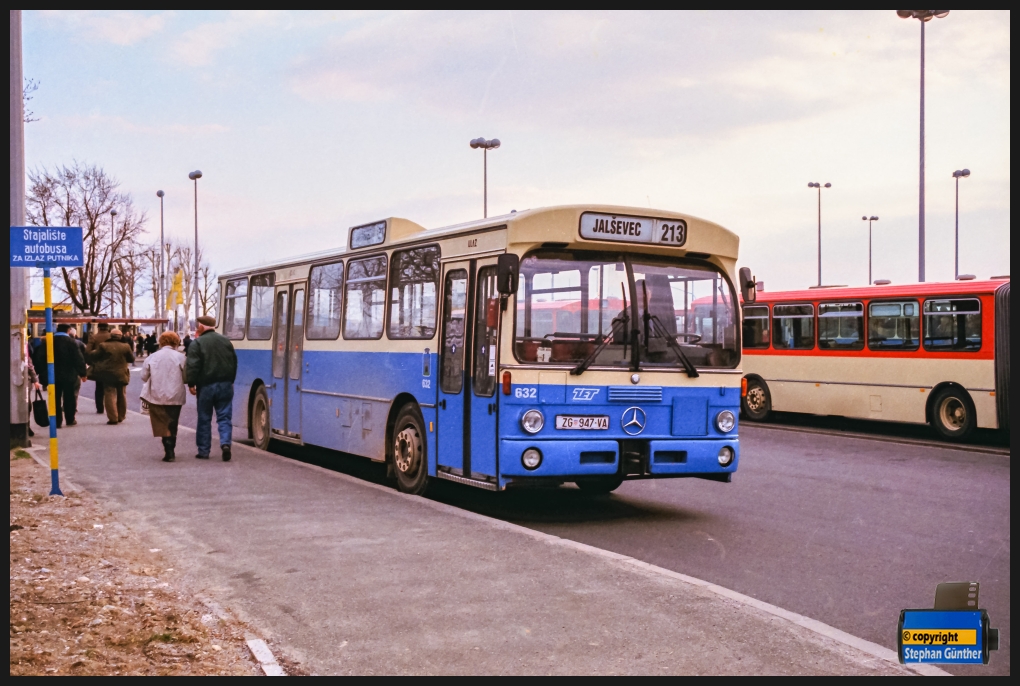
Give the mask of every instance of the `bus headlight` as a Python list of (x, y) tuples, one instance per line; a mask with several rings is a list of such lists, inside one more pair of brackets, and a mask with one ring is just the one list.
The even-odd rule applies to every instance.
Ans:
[(521, 458), (522, 464), (526, 469), (531, 470), (537, 469), (541, 465), (542, 459), (542, 453), (536, 448), (529, 448), (524, 451)]
[(523, 430), (531, 434), (536, 434), (544, 427), (544, 415), (538, 410), (533, 409), (525, 412), (521, 419), (521, 426)]
[(728, 410), (722, 410), (716, 417), (716, 425), (719, 431), (723, 433), (728, 433), (734, 429), (736, 422), (734, 414)]
[(734, 458), (734, 452), (732, 448), (724, 445), (719, 451), (718, 456), (718, 462), (720, 466), (725, 467), (731, 464)]

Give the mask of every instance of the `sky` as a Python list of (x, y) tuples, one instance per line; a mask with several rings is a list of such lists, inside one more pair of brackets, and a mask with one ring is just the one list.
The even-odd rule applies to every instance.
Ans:
[[(807, 182), (832, 183), (821, 193), (823, 283), (861, 285), (868, 281), (868, 216), (874, 215), (873, 276), (899, 283), (917, 281), (920, 23), (883, 12), (367, 12), (24, 12), (24, 75), (41, 84), (29, 106), (39, 120), (26, 125), (26, 160), (32, 170), (78, 161), (102, 165), (145, 212), (153, 241), (160, 231), (157, 189), (164, 189), (166, 234), (190, 240), (193, 233), (193, 189), (187, 173), (199, 168), (198, 207), (200, 240), (216, 272), (343, 245), (349, 226), (397, 215), (431, 228), (482, 217), (482, 154), (467, 145), (473, 137), (500, 138), (502, 146), (489, 154), (489, 214), (571, 203), (607, 203), (682, 212), (718, 222), (740, 235), (740, 266), (749, 266), (769, 290), (806, 287), (817, 282), (818, 195)], [(1010, 13), (955, 11), (926, 25), (926, 213), (928, 281), (953, 279), (954, 169), (969, 168), (973, 174), (960, 183), (960, 271), (983, 277), (1010, 273)]]

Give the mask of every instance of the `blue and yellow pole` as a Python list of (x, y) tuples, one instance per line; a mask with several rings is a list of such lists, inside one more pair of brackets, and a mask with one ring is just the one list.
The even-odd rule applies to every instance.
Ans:
[(56, 422), (56, 401), (54, 353), (53, 331), (54, 333), (51, 288), (51, 276), (49, 267), (44, 267), (45, 316), (47, 360), (47, 398), (49, 421), (49, 436), (51, 479), (51, 488), (50, 495), (63, 495), (59, 486), (58, 446)]

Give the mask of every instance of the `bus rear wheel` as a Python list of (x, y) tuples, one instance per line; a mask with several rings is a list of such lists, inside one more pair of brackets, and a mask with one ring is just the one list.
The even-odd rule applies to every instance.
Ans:
[(415, 405), (409, 404), (403, 407), (398, 414), (393, 429), (391, 458), (398, 489), (402, 492), (414, 495), (423, 495), (429, 486), (426, 435), (420, 412)]
[(578, 479), (575, 483), (581, 491), (594, 495), (606, 495), (617, 489), (623, 483), (623, 478), (617, 475), (604, 477), (591, 477), (582, 479)]
[(265, 389), (260, 386), (256, 393), (252, 408), (249, 426), (251, 427), (252, 436), (255, 447), (261, 450), (268, 450), (271, 436), (271, 432), (269, 402)]
[(742, 408), (746, 417), (754, 421), (765, 421), (771, 412), (771, 397), (767, 386), (765, 382), (759, 379), (749, 378), (747, 381), (747, 390), (746, 394), (742, 399)]
[(942, 438), (953, 441), (964, 441), (973, 433), (976, 423), (976, 413), (972, 402), (967, 393), (959, 389), (948, 388), (941, 391), (932, 402), (932, 426)]

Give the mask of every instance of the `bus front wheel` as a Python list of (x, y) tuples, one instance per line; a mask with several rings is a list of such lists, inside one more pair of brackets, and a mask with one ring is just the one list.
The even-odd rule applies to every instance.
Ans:
[(937, 433), (944, 439), (955, 441), (964, 441), (973, 433), (976, 423), (976, 412), (968, 394), (960, 389), (946, 388), (937, 395), (932, 404), (932, 424)]
[(393, 430), (391, 459), (398, 489), (402, 492), (414, 495), (424, 495), (429, 485), (426, 437), (422, 416), (416, 406), (409, 404), (400, 409)]
[(250, 420), (250, 424), (254, 446), (261, 450), (268, 450), (271, 436), (269, 402), (265, 388), (260, 386), (256, 393), (252, 408)]
[(768, 417), (771, 411), (771, 397), (767, 386), (764, 381), (754, 378), (747, 379), (747, 390), (746, 394), (742, 399), (742, 407), (746, 416), (753, 421), (765, 421)]

